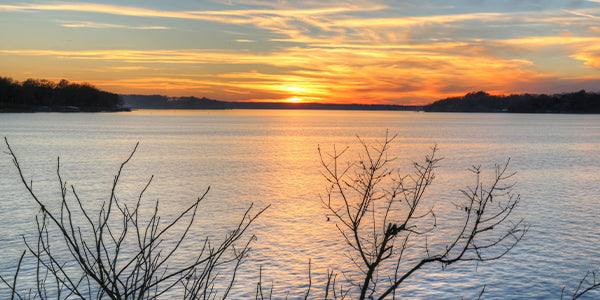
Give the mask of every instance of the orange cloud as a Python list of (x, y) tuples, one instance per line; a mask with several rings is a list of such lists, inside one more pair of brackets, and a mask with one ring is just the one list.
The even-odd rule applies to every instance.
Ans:
[[(534, 72), (526, 70), (532, 63), (525, 60), (510, 60), (487, 56), (472, 56), (468, 53), (437, 52), (435, 47), (429, 50), (346, 48), (310, 48), (290, 47), (277, 52), (262, 54), (208, 51), (204, 50), (158, 50), (148, 51), (114, 50), (88, 51), (0, 50), (0, 53), (6, 53), (30, 56), (52, 56), (62, 60), (99, 60), (119, 66), (126, 62), (144, 66), (183, 64), (238, 64), (241, 69), (245, 65), (278, 67), (275, 72), (267, 70), (198, 75), (182, 74), (167, 76), (152, 76), (152, 70), (144, 70), (144, 74), (151, 74), (139, 78), (93, 81), (100, 86), (109, 86), (118, 90), (155, 91), (172, 94), (199, 92), (239, 100), (271, 100), (297, 98), (320, 102), (360, 102), (383, 103), (403, 102), (416, 104), (429, 102), (436, 99), (477, 89), (483, 89), (493, 92), (509, 92), (514, 85), (515, 78), (534, 81), (538, 78)], [(448, 45), (443, 49), (452, 48), (457, 45)]]
[(584, 61), (585, 65), (600, 70), (600, 49), (593, 53), (587, 52), (583, 52), (570, 56), (578, 60)]

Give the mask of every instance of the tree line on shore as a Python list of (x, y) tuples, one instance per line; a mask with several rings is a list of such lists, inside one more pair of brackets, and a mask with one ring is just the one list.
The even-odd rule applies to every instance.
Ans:
[(20, 82), (7, 77), (0, 77), (0, 112), (65, 111), (122, 111), (124, 106), (137, 108), (156, 109), (314, 109), (375, 110), (423, 110), (427, 112), (498, 112), (521, 113), (600, 113), (600, 94), (587, 92), (583, 90), (578, 92), (549, 95), (543, 94), (529, 94), (493, 95), (482, 91), (469, 93), (463, 96), (446, 98), (424, 106), (398, 105), (333, 104), (315, 103), (238, 102), (214, 100), (206, 98), (186, 97), (171, 97), (155, 95), (120, 95), (100, 90), (88, 83), (73, 83), (65, 79), (55, 82), (43, 79), (30, 79)]
[(47, 80), (32, 79), (28, 79), (22, 82), (15, 81), (12, 78), (0, 77), (0, 111), (108, 111), (112, 111), (117, 110), (121, 107), (123, 102), (121, 97), (117, 94), (112, 93), (100, 90), (88, 83), (72, 83), (65, 79), (55, 82)]
[(469, 93), (464, 96), (458, 97), (452, 97), (437, 101), (424, 107), (424, 111), (429, 112), (499, 112), (522, 113), (600, 113), (600, 94), (586, 92), (584, 89), (578, 92), (549, 95), (543, 94), (512, 94), (507, 96), (503, 95), (491, 95), (482, 91)]

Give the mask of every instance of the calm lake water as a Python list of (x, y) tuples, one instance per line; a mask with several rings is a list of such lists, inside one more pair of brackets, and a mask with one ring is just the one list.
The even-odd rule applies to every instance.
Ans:
[[(257, 236), (251, 256), (240, 272), (232, 298), (253, 298), (261, 266), (264, 286), (274, 286), (274, 298), (297, 298), (305, 292), (309, 258), (316, 299), (329, 268), (340, 273), (353, 268), (344, 254), (347, 250), (333, 220), (329, 222), (319, 200), (328, 185), (322, 176), (317, 146), (326, 151), (349, 146), (347, 160), (353, 160), (359, 148), (357, 135), (369, 142), (381, 141), (387, 131), (398, 136), (390, 152), (398, 158), (394, 163), (406, 173), (410, 171), (410, 162), (422, 160), (433, 145), (438, 145), (442, 159), (435, 183), (426, 195), (428, 203), (439, 215), (438, 223), (459, 213), (453, 205), (463, 200), (459, 190), (475, 182), (468, 169), (473, 165), (481, 165), (486, 179), (493, 175), (494, 163), (505, 163), (510, 157), (510, 169), (517, 172), (515, 189), (523, 199), (513, 215), (515, 219), (523, 218), (532, 227), (520, 244), (504, 258), (493, 262), (455, 264), (443, 270), (439, 265), (433, 265), (416, 273), (399, 291), (403, 298), (476, 298), (485, 284), (485, 299), (559, 299), (563, 286), (568, 296), (588, 270), (600, 270), (600, 115), (454, 114), (399, 112), (248, 110), (212, 111), (164, 111), (142, 110), (128, 113), (98, 114), (76, 113), (0, 114), (0, 135), (6, 136), (19, 158), (26, 176), (33, 181), (34, 190), (48, 203), (56, 203), (59, 189), (56, 177), (56, 157), (60, 156), (63, 179), (74, 185), (89, 208), (96, 209), (109, 195), (113, 176), (138, 140), (139, 149), (123, 174), (118, 194), (123, 201), (134, 198), (152, 174), (155, 178), (144, 199), (150, 208), (158, 198), (165, 220), (173, 216), (211, 186), (201, 209), (199, 224), (192, 234), (199, 242), (202, 236), (217, 238), (231, 228), (251, 202), (258, 208), (272, 205), (251, 229)], [(19, 182), (10, 156), (2, 154), (0, 158), (0, 254), (0, 273), (11, 276), (24, 245), (21, 235), (32, 237), (36, 207)], [(190, 239), (185, 251), (194, 251), (194, 240)], [(2, 285), (0, 298), (5, 298), (8, 292)], [(33, 265), (24, 265), (24, 274), (32, 270)], [(589, 298), (600, 297), (597, 292)]]

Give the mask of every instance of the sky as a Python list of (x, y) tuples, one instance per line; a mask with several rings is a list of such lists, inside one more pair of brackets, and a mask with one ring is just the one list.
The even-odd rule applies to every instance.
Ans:
[(73, 82), (87, 82), (101, 89), (122, 94), (155, 94), (171, 96), (192, 96), (231, 101), (271, 101), (339, 103), (424, 104), (444, 98), (482, 90), (493, 94), (574, 92), (582, 89), (600, 93), (600, 0), (465, 0), (461, 1), (415, 0), (398, 1), (390, 0), (287, 1), (281, 0), (131, 0), (125, 1), (107, 0), (89, 1), (1, 0), (0, 5), (0, 76), (22, 81), (30, 78), (57, 81), (63, 78)]

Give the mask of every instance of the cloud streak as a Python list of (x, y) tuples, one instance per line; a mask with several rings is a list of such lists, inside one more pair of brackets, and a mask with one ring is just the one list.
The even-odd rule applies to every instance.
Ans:
[(162, 26), (133, 26), (117, 24), (101, 23), (82, 21), (76, 22), (78, 21), (72, 22), (61, 22), (60, 26), (70, 28), (84, 28), (107, 29), (123, 29), (146, 30), (166, 30), (171, 28)]
[(383, 9), (387, 6), (371, 6), (367, 7), (359, 6), (312, 9), (295, 9), (275, 11), (271, 10), (262, 10), (258, 9), (242, 10), (212, 11), (173, 11), (148, 9), (130, 6), (110, 5), (91, 3), (57, 3), (53, 4), (31, 4), (9, 5), (0, 5), (0, 11), (19, 12), (44, 11), (66, 11), (96, 13), (141, 17), (153, 17), (198, 20), (227, 21), (234, 23), (252, 21), (246, 17), (258, 15), (267, 15), (271, 16), (275, 15), (292, 17), (318, 15), (326, 15), (347, 12), (359, 11), (363, 12)]

